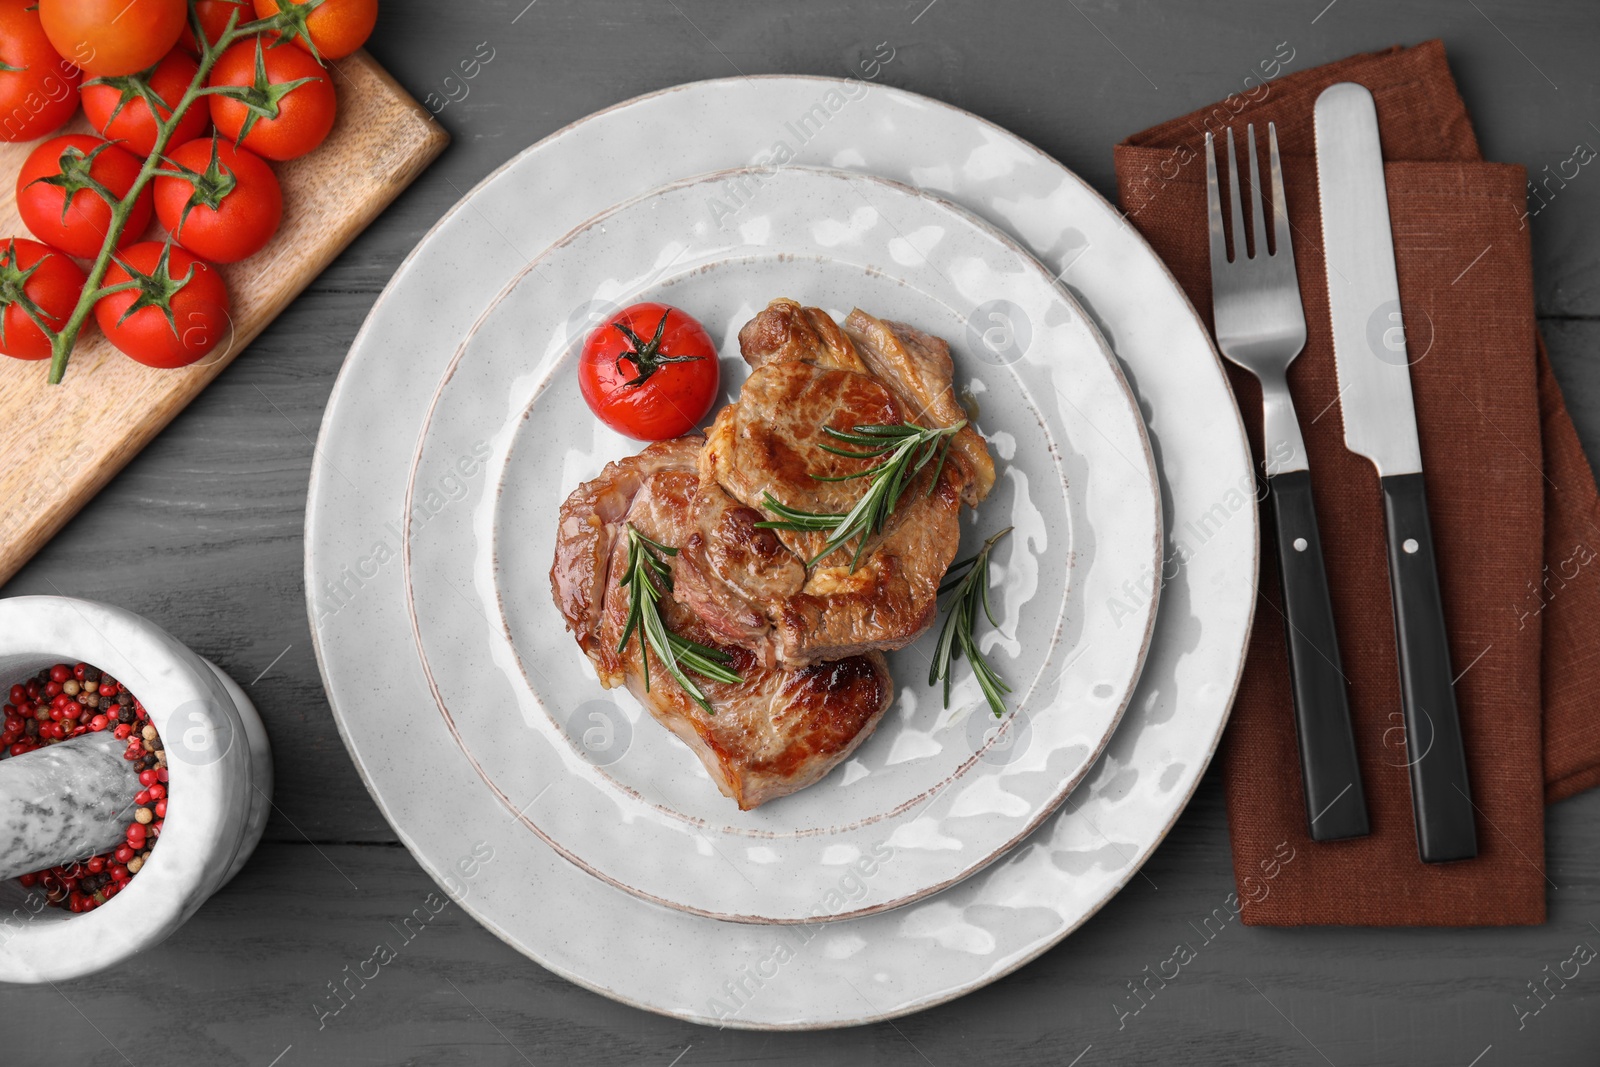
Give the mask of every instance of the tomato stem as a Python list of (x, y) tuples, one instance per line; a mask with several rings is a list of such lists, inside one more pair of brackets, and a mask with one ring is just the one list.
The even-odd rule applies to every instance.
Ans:
[(664, 312), (650, 341), (645, 343), (628, 324), (620, 321), (613, 322), (612, 326), (625, 336), (632, 347), (631, 351), (620, 354), (615, 361), (618, 373), (622, 373), (621, 365), (623, 360), (631, 361), (637, 369), (636, 377), (624, 382), (624, 386), (635, 387), (641, 385), (666, 364), (682, 363), (703, 360), (706, 356), (669, 356), (660, 352), (660, 344), (670, 312)]
[(100, 288), (93, 292), (94, 303), (108, 296), (140, 287), (140, 282), (136, 279), (130, 281)]
[(43, 262), (36, 263), (30, 268), (22, 269), (18, 263), (16, 238), (7, 240), (4, 252), (0, 252), (0, 303), (5, 304), (0, 310), (0, 343), (4, 343), (6, 313), (12, 305), (18, 306), (42, 332), (48, 332), (49, 326), (42, 309), (26, 292), (26, 283)]
[(149, 110), (159, 132), (153, 148), (128, 192), (111, 206), (112, 218), (104, 243), (90, 270), (78, 303), (58, 333), (46, 331), (51, 340), (52, 356), (48, 382), (53, 385), (62, 381), (76, 340), (98, 300), (111, 293), (120, 292), (134, 284), (102, 288), (101, 283), (114, 258), (119, 242), (140, 195), (160, 170), (168, 143), (190, 107), (209, 92), (205, 86), (206, 79), (219, 56), (238, 40), (266, 32), (281, 32), (294, 21), (282, 13), (240, 24), (238, 12), (231, 14), (226, 28), (214, 43), (208, 41), (196, 9), (190, 2), (190, 22), (200, 53), (198, 69), (183, 96), (164, 122), (154, 106)]

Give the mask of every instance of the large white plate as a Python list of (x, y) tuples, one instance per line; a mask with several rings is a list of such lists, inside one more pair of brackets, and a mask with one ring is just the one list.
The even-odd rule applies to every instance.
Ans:
[[(401, 267), (355, 342), (327, 409), (311, 480), (306, 534), (308, 607), (320, 662), (338, 726), (372, 794), (418, 862), (484, 926), (551, 970), (615, 999), (692, 1021), (745, 1027), (798, 1028), (844, 1025), (905, 1014), (958, 996), (1022, 966), (1077, 928), (1136, 873), (1178, 816), (1214, 752), (1238, 681), (1254, 602), (1257, 533), (1250, 459), (1222, 369), (1200, 322), (1161, 262), (1113, 208), (1064, 167), (1002, 129), (928, 98), (866, 83), (790, 76), (695, 83), (638, 99), (580, 121), (524, 152), (480, 185), (430, 233)], [(1068, 284), (1120, 359), (1144, 413), (1162, 484), (1166, 539), (1165, 587), (1147, 662), (1131, 704), (1106, 751), (1069, 801), (1002, 861), (940, 894), (889, 912), (819, 927), (761, 927), (710, 920), (647, 903), (583, 873), (511, 817), (477, 775), (433, 707), (407, 619), (399, 555), (411, 447), (439, 376), (498, 286), (582, 220), (661, 183), (720, 168), (771, 162), (779, 145), (793, 162), (878, 173), (945, 196), (1015, 236)], [(844, 872), (819, 903), (840, 911), (882, 867), (869, 857)], [(486, 477), (481, 461), (470, 455), (438, 489), (448, 509), (463, 480)], [(1119, 617), (1149, 593), (1154, 574), (1103, 607)]]
[[(512, 280), (460, 348), (425, 419), (414, 467), (405, 556), (413, 623), (438, 706), (480, 773), (520, 821), (585, 870), (647, 899), (718, 919), (775, 923), (837, 920), (895, 907), (953, 884), (994, 860), (1058, 806), (1100, 753), (1128, 701), (1143, 661), (1155, 600), (1114, 622), (1100, 605), (1159, 564), (1161, 544), (1157, 485), (1141, 418), (1115, 361), (1070, 296), (1020, 246), (962, 210), (893, 182), (849, 172), (790, 167), (770, 172), (723, 171), (672, 184), (602, 214), (566, 237)], [(736, 393), (746, 369), (737, 356), (739, 327), (780, 294), (845, 315), (853, 305), (955, 340), (956, 382), (980, 410), (976, 423), (997, 458), (997, 487), (979, 510), (964, 512), (962, 557), (1006, 525), (1015, 532), (996, 549), (992, 601), (1001, 623), (984, 635), (990, 661), (1013, 686), (1012, 712), (999, 729), (969, 670), (958, 664), (950, 709), (927, 679), (938, 631), (889, 656), (897, 697), (875, 734), (832, 776), (800, 793), (743, 813), (714, 787), (697, 758), (625, 693), (607, 698), (554, 606), (548, 581), (559, 501), (608, 462), (639, 450), (590, 415), (577, 389), (576, 361), (588, 324), (572, 328), (573, 309), (661, 299), (689, 310), (722, 342), (727, 396)], [(482, 442), (488, 470), (452, 508), (423, 508), (416, 487), (433, 485)], [(844, 910), (818, 904), (845, 869), (865, 855), (891, 857)], [(715, 219), (705, 204), (748, 181), (762, 185), (733, 226)], [(999, 307), (1014, 333), (1028, 322), (1026, 344), (969, 347)]]

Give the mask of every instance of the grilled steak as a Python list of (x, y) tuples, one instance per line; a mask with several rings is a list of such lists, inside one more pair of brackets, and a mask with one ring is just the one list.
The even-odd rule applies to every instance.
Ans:
[[(624, 683), (651, 714), (696, 752), (720, 790), (746, 810), (814, 783), (845, 758), (871, 733), (892, 699), (892, 681), (880, 652), (791, 668), (765, 666), (729, 637), (742, 610), (751, 628), (765, 624), (754, 602), (739, 608), (716, 575), (729, 566), (778, 575), (799, 565), (768, 531), (745, 529), (734, 508), (697, 507), (700, 490), (697, 460), (705, 441), (694, 435), (648, 446), (642, 453), (608, 465), (597, 478), (580, 486), (563, 503), (550, 585), (557, 605), (607, 689)], [(676, 598), (662, 595), (658, 605), (667, 628), (685, 638), (725, 650), (743, 681), (736, 685), (694, 676), (716, 713), (709, 715), (689, 697), (652, 654), (647, 691), (639, 635), (619, 654), (616, 650), (628, 616), (630, 591), (619, 586), (627, 563), (626, 525), (680, 552), (669, 559)], [(698, 611), (715, 585), (720, 627), (709, 627)], [(712, 523), (708, 537), (701, 524)]]
[(841, 329), (824, 311), (777, 299), (747, 324), (740, 332), (741, 353), (753, 370), (738, 399), (718, 413), (699, 459), (700, 489), (695, 498), (696, 553), (711, 562), (704, 576), (678, 592), (719, 639), (751, 650), (762, 664), (799, 665), (906, 646), (930, 626), (936, 616), (936, 593), (960, 540), (959, 513), (962, 502), (975, 506), (992, 488), (995, 470), (982, 438), (968, 425), (953, 435), (946, 463), (927, 466), (907, 488), (883, 529), (867, 540), (856, 565), (853, 542), (806, 567), (828, 541), (828, 531), (766, 530), (755, 524), (776, 517), (765, 502), (769, 496), (793, 509), (817, 513), (846, 514), (865, 490), (866, 479), (826, 480), (866, 470), (876, 462), (835, 455), (821, 446), (837, 443), (823, 428), (848, 431), (859, 425), (914, 423), (928, 428), (954, 426), (965, 417), (952, 388), (953, 365), (943, 340), (854, 310)]

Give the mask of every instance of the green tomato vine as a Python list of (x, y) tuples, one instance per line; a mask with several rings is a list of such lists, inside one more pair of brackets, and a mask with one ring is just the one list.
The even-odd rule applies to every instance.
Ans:
[[(309, 36), (304, 27), (305, 17), (326, 0), (286, 0), (275, 15), (240, 24), (238, 12), (231, 14), (226, 28), (214, 42), (208, 41), (193, 1), (189, 2), (190, 27), (200, 51), (197, 73), (176, 105), (168, 113), (167, 106), (148, 85), (149, 71), (118, 80), (145, 98), (158, 131), (156, 142), (131, 188), (118, 200), (102, 187), (96, 191), (111, 205), (112, 219), (106, 238), (90, 269), (80, 298), (59, 331), (44, 330), (51, 342), (52, 355), (48, 381), (51, 385), (62, 382), (75, 342), (99, 299), (141, 286), (140, 278), (109, 287), (102, 284), (139, 196), (162, 169), (167, 145), (189, 108), (208, 95), (224, 95), (239, 101), (252, 110), (251, 121), (241, 133), (241, 138), (257, 118), (276, 118), (278, 101), (298, 83), (283, 87), (281, 92), (261, 94), (258, 86), (206, 86), (208, 76), (220, 55), (239, 40), (257, 36), (270, 33), (284, 38), (273, 46), (286, 46), (293, 36)], [(322, 60), (313, 45), (313, 55)]]

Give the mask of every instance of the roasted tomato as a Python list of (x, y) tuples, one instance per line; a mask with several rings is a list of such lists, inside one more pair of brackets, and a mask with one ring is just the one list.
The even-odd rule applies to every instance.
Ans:
[(674, 438), (691, 430), (707, 414), (717, 395), (721, 378), (716, 347), (701, 324), (683, 311), (660, 303), (639, 303), (615, 313), (589, 335), (582, 350), (578, 371), (581, 392), (592, 411), (609, 427), (635, 439), (653, 441)]
[[(143, 158), (149, 156), (154, 149), (159, 132), (147, 98), (141, 88), (129, 78), (94, 80), (82, 89), (84, 111), (92, 126), (103, 136)], [(176, 49), (166, 55), (145, 77), (145, 85), (163, 105), (159, 110), (161, 121), (171, 119), (171, 110), (182, 98), (198, 71), (196, 61), (182, 51)], [(168, 144), (174, 147), (203, 136), (209, 124), (209, 109), (204, 103), (197, 101), (188, 108)]]
[(218, 270), (178, 247), (158, 242), (142, 242), (120, 252), (106, 272), (104, 285), (111, 288), (136, 279), (139, 286), (100, 298), (93, 309), (100, 328), (115, 347), (139, 363), (160, 369), (186, 366), (203, 358), (232, 333), (229, 297)]
[[(117, 199), (126, 195), (136, 182), (142, 164), (129, 152), (97, 137), (69, 134), (45, 141), (33, 150), (19, 172), (16, 189), (17, 210), (30, 231), (44, 242), (79, 258), (92, 259), (98, 255), (112, 223), (112, 208), (95, 186), (101, 186)], [(137, 241), (150, 221), (152, 209), (149, 185), (138, 196), (119, 241), (119, 247)]]
[(37, 242), (13, 237), (0, 246), (0, 353), (20, 359), (33, 360), (49, 358), (51, 354), (50, 342), (37, 323), (42, 320), (51, 330), (60, 330), (76, 306), (86, 280), (85, 272), (66, 255)]
[(153, 66), (177, 44), (187, 19), (187, 0), (38, 0), (39, 18), (56, 52), (94, 77), (129, 75)]
[(52, 132), (66, 123), (77, 110), (81, 73), (77, 67), (61, 59), (44, 33), (34, 0), (0, 0), (0, 141), (16, 142), (32, 140)]
[(224, 90), (209, 97), (212, 119), (223, 136), (268, 159), (284, 161), (306, 154), (318, 146), (332, 129), (337, 108), (335, 89), (325, 69), (307, 52), (278, 43), (268, 46), (258, 37), (236, 43), (219, 57), (208, 78), (210, 87)]

